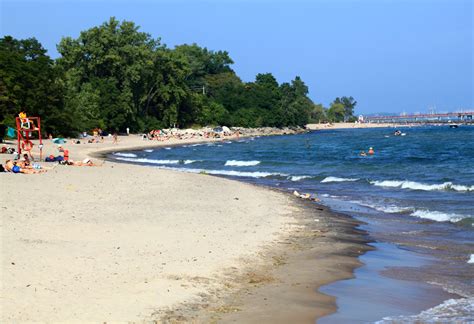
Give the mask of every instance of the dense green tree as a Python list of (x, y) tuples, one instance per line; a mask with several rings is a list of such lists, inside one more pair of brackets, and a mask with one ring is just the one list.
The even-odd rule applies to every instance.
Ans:
[(326, 116), (323, 106), (314, 105), (308, 95), (308, 87), (298, 75), (292, 82), (279, 84), (275, 77), (270, 73), (257, 74), (254, 82), (243, 82), (231, 68), (233, 61), (226, 51), (212, 51), (194, 44), (180, 45), (170, 49), (139, 29), (134, 23), (111, 18), (103, 24), (81, 32), (77, 38), (64, 37), (57, 46), (60, 56), (54, 63), (35, 39), (19, 40), (7, 37), (0, 40), (0, 122), (11, 124), (16, 114), (22, 110), (41, 116), (47, 125), (47, 131), (65, 135), (98, 127), (111, 131), (122, 131), (129, 127), (132, 131), (139, 131), (176, 126), (212, 125), (245, 126), (249, 127), (305, 125), (309, 120), (322, 119), (340, 120), (342, 104), (343, 117), (352, 114), (356, 101), (351, 97), (337, 98)]
[(345, 108), (343, 104), (335, 101), (331, 105), (327, 112), (327, 116), (330, 122), (340, 122), (344, 121), (345, 115)]
[(348, 97), (344, 96), (340, 98), (338, 97), (337, 97), (334, 102), (339, 104), (343, 104), (345, 112), (344, 121), (346, 121), (353, 116), (354, 112), (354, 109), (357, 104), (357, 102), (352, 96)]
[[(122, 129), (130, 126), (133, 130), (137, 125), (137, 120), (141, 115), (148, 99), (146, 95), (151, 82), (146, 82), (154, 77), (154, 71), (157, 51), (160, 47), (159, 40), (152, 39), (149, 34), (138, 31), (138, 27), (134, 23), (125, 21), (121, 23), (112, 17), (108, 22), (80, 33), (79, 37), (75, 39), (68, 37), (62, 39), (58, 46), (58, 52), (62, 55), (58, 60), (58, 65), (64, 70), (64, 81), (66, 85), (66, 110), (76, 118), (88, 113), (85, 109), (90, 109), (91, 106), (83, 107), (81, 103), (87, 101), (92, 102), (98, 106), (97, 123), (96, 128), (102, 124), (109, 128)], [(78, 122), (77, 127), (89, 127), (92, 125), (84, 125)]]
[(62, 108), (63, 90), (58, 80), (58, 72), (52, 59), (46, 55), (46, 51), (37, 40), (33, 38), (22, 40), (16, 40), (9, 36), (0, 39), (0, 122), (10, 126), (14, 126), (14, 119), (22, 110), (28, 115), (42, 117), (44, 128), (47, 132), (67, 132), (67, 119)]
[(315, 123), (319, 123), (324, 122), (327, 120), (326, 111), (322, 104), (315, 104), (312, 109), (310, 115), (310, 122)]

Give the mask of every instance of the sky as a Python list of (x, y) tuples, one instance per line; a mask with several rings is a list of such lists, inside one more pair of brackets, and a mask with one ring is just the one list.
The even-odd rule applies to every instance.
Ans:
[(245, 81), (253, 81), (257, 73), (272, 73), (279, 82), (288, 82), (299, 75), (308, 86), (311, 99), (316, 103), (327, 105), (338, 96), (353, 96), (357, 101), (356, 114), (364, 114), (385, 112), (397, 114), (401, 113), (428, 112), (431, 108), (439, 112), (465, 110), (474, 110), (474, 44), (473, 29), (474, 5), (472, 0), (327, 0), (323, 1), (297, 0), (219, 0), (196, 1), (176, 0), (137, 0), (133, 1), (117, 0), (0, 0), (0, 37), (7, 35), (20, 39), (34, 37), (40, 41), (53, 59), (59, 56), (55, 47), (63, 36), (77, 38), (80, 32), (103, 23), (113, 16), (120, 20), (133, 21), (154, 38), (159, 38), (169, 47), (186, 43), (196, 43), (211, 50), (227, 50), (234, 61), (233, 69)]

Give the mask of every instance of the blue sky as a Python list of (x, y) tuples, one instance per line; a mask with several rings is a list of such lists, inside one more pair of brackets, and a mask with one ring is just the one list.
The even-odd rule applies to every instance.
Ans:
[(57, 57), (56, 45), (63, 36), (77, 37), (80, 31), (101, 24), (113, 15), (120, 20), (131, 20), (155, 38), (159, 37), (170, 47), (180, 44), (193, 42), (213, 50), (228, 50), (235, 63), (234, 68), (244, 81), (252, 81), (257, 73), (272, 72), (280, 82), (289, 81), (298, 74), (310, 88), (310, 97), (316, 102), (327, 105), (337, 96), (353, 96), (358, 102), (357, 113), (389, 112), (426, 112), (433, 105), (439, 112), (473, 108), (474, 49), (473, 26), (474, 9), (472, 0), (414, 0), (398, 1), (378, 0), (356, 1), (249, 0), (165, 1), (138, 0), (134, 1), (92, 0), (81, 1), (37, 0), (0, 0), (1, 36), (8, 35), (18, 38), (35, 37), (45, 46), (52, 57)]

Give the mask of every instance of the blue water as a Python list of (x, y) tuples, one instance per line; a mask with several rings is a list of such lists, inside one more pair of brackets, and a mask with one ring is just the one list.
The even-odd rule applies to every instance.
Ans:
[[(317, 194), (323, 199), (329, 197), (352, 201), (376, 210), (441, 221), (449, 220), (454, 222), (464, 219), (460, 224), (472, 224), (474, 196), (474, 126), (455, 129), (444, 127), (429, 127), (404, 129), (406, 136), (392, 136), (393, 129), (328, 130), (299, 135), (255, 138), (236, 141), (159, 149), (152, 152), (134, 152), (138, 157), (120, 157), (125, 160), (158, 166), (184, 169), (191, 172), (205, 171), (209, 173), (240, 177), (255, 182), (288, 188), (295, 188)], [(375, 155), (365, 157), (359, 156), (359, 151), (367, 151), (369, 147), (374, 147)], [(251, 164), (238, 167), (239, 162)]]
[[(121, 161), (162, 168), (178, 169), (182, 171), (220, 175), (254, 183), (277, 187), (287, 190), (316, 195), (322, 203), (367, 222), (371, 239), (396, 246), (403, 246), (410, 253), (424, 254), (437, 259), (438, 263), (420, 272), (425, 276), (410, 272), (401, 275), (426, 282), (434, 282), (464, 297), (472, 297), (474, 293), (474, 264), (466, 263), (474, 249), (474, 126), (462, 126), (456, 129), (432, 126), (400, 129), (407, 136), (393, 136), (394, 129), (385, 128), (369, 129), (326, 130), (296, 135), (250, 138), (141, 151), (114, 153), (112, 157)], [(372, 156), (359, 156), (360, 151), (366, 151), (372, 146), (376, 154)], [(380, 248), (381, 255), (387, 252)], [(412, 311), (407, 309), (401, 315)]]

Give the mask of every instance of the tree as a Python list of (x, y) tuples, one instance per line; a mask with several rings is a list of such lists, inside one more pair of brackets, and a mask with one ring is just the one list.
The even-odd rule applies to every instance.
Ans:
[(345, 112), (344, 113), (344, 121), (346, 121), (351, 117), (352, 117), (354, 113), (354, 109), (357, 104), (357, 102), (352, 96), (348, 97), (343, 96), (342, 98), (337, 97), (335, 100), (335, 103), (342, 104), (344, 107)]
[[(66, 87), (66, 110), (74, 116), (83, 115), (87, 108), (76, 103), (88, 101), (93, 102), (98, 95), (98, 119), (104, 123), (106, 127), (112, 130), (124, 129), (128, 127), (136, 131), (137, 118), (142, 114), (148, 98), (143, 94), (149, 91), (150, 82), (145, 82), (153, 77), (156, 50), (160, 47), (159, 40), (152, 39), (149, 34), (138, 31), (138, 27), (132, 22), (125, 21), (121, 23), (112, 17), (109, 21), (97, 27), (81, 32), (79, 38), (75, 39), (68, 37), (62, 39), (58, 46), (58, 52), (62, 55), (58, 60), (58, 64), (64, 72), (64, 83)], [(92, 92), (83, 89), (96, 89)], [(82, 127), (79, 123), (74, 126)], [(99, 121), (95, 127), (99, 127)]]
[(331, 105), (327, 112), (327, 116), (330, 121), (333, 122), (340, 122), (344, 121), (346, 111), (344, 105), (341, 103), (334, 101)]
[[(55, 61), (50, 59), (41, 45), (34, 39), (16, 40), (9, 36), (0, 39), (0, 123), (13, 125), (15, 116), (23, 109), (30, 115), (39, 115), (43, 120), (47, 131), (60, 135), (68, 135), (98, 127), (111, 131), (124, 131), (127, 127), (132, 131), (138, 131), (175, 126), (185, 127), (197, 124), (225, 124), (231, 126), (281, 126), (304, 125), (312, 118), (322, 114), (308, 97), (308, 88), (299, 76), (289, 83), (280, 84), (270, 72), (257, 74), (254, 82), (244, 83), (231, 68), (233, 61), (226, 50), (213, 51), (196, 45), (180, 45), (170, 49), (139, 29), (133, 22), (125, 21), (120, 22), (113, 17), (101, 25), (82, 31), (77, 38), (63, 37), (57, 47), (61, 56)], [(355, 105), (354, 101), (348, 100), (349, 104)]]
[(317, 123), (319, 123), (327, 120), (326, 111), (322, 104), (315, 104), (310, 114), (310, 122)]
[(61, 85), (58, 81), (58, 72), (52, 59), (47, 55), (46, 51), (38, 41), (33, 38), (21, 40), (16, 40), (10, 36), (0, 37), (0, 122), (10, 126), (14, 126), (14, 119), (20, 111), (24, 111), (31, 116), (38, 116), (42, 118), (45, 131), (65, 134), (68, 130), (67, 116), (64, 116), (62, 109), (63, 90)]

